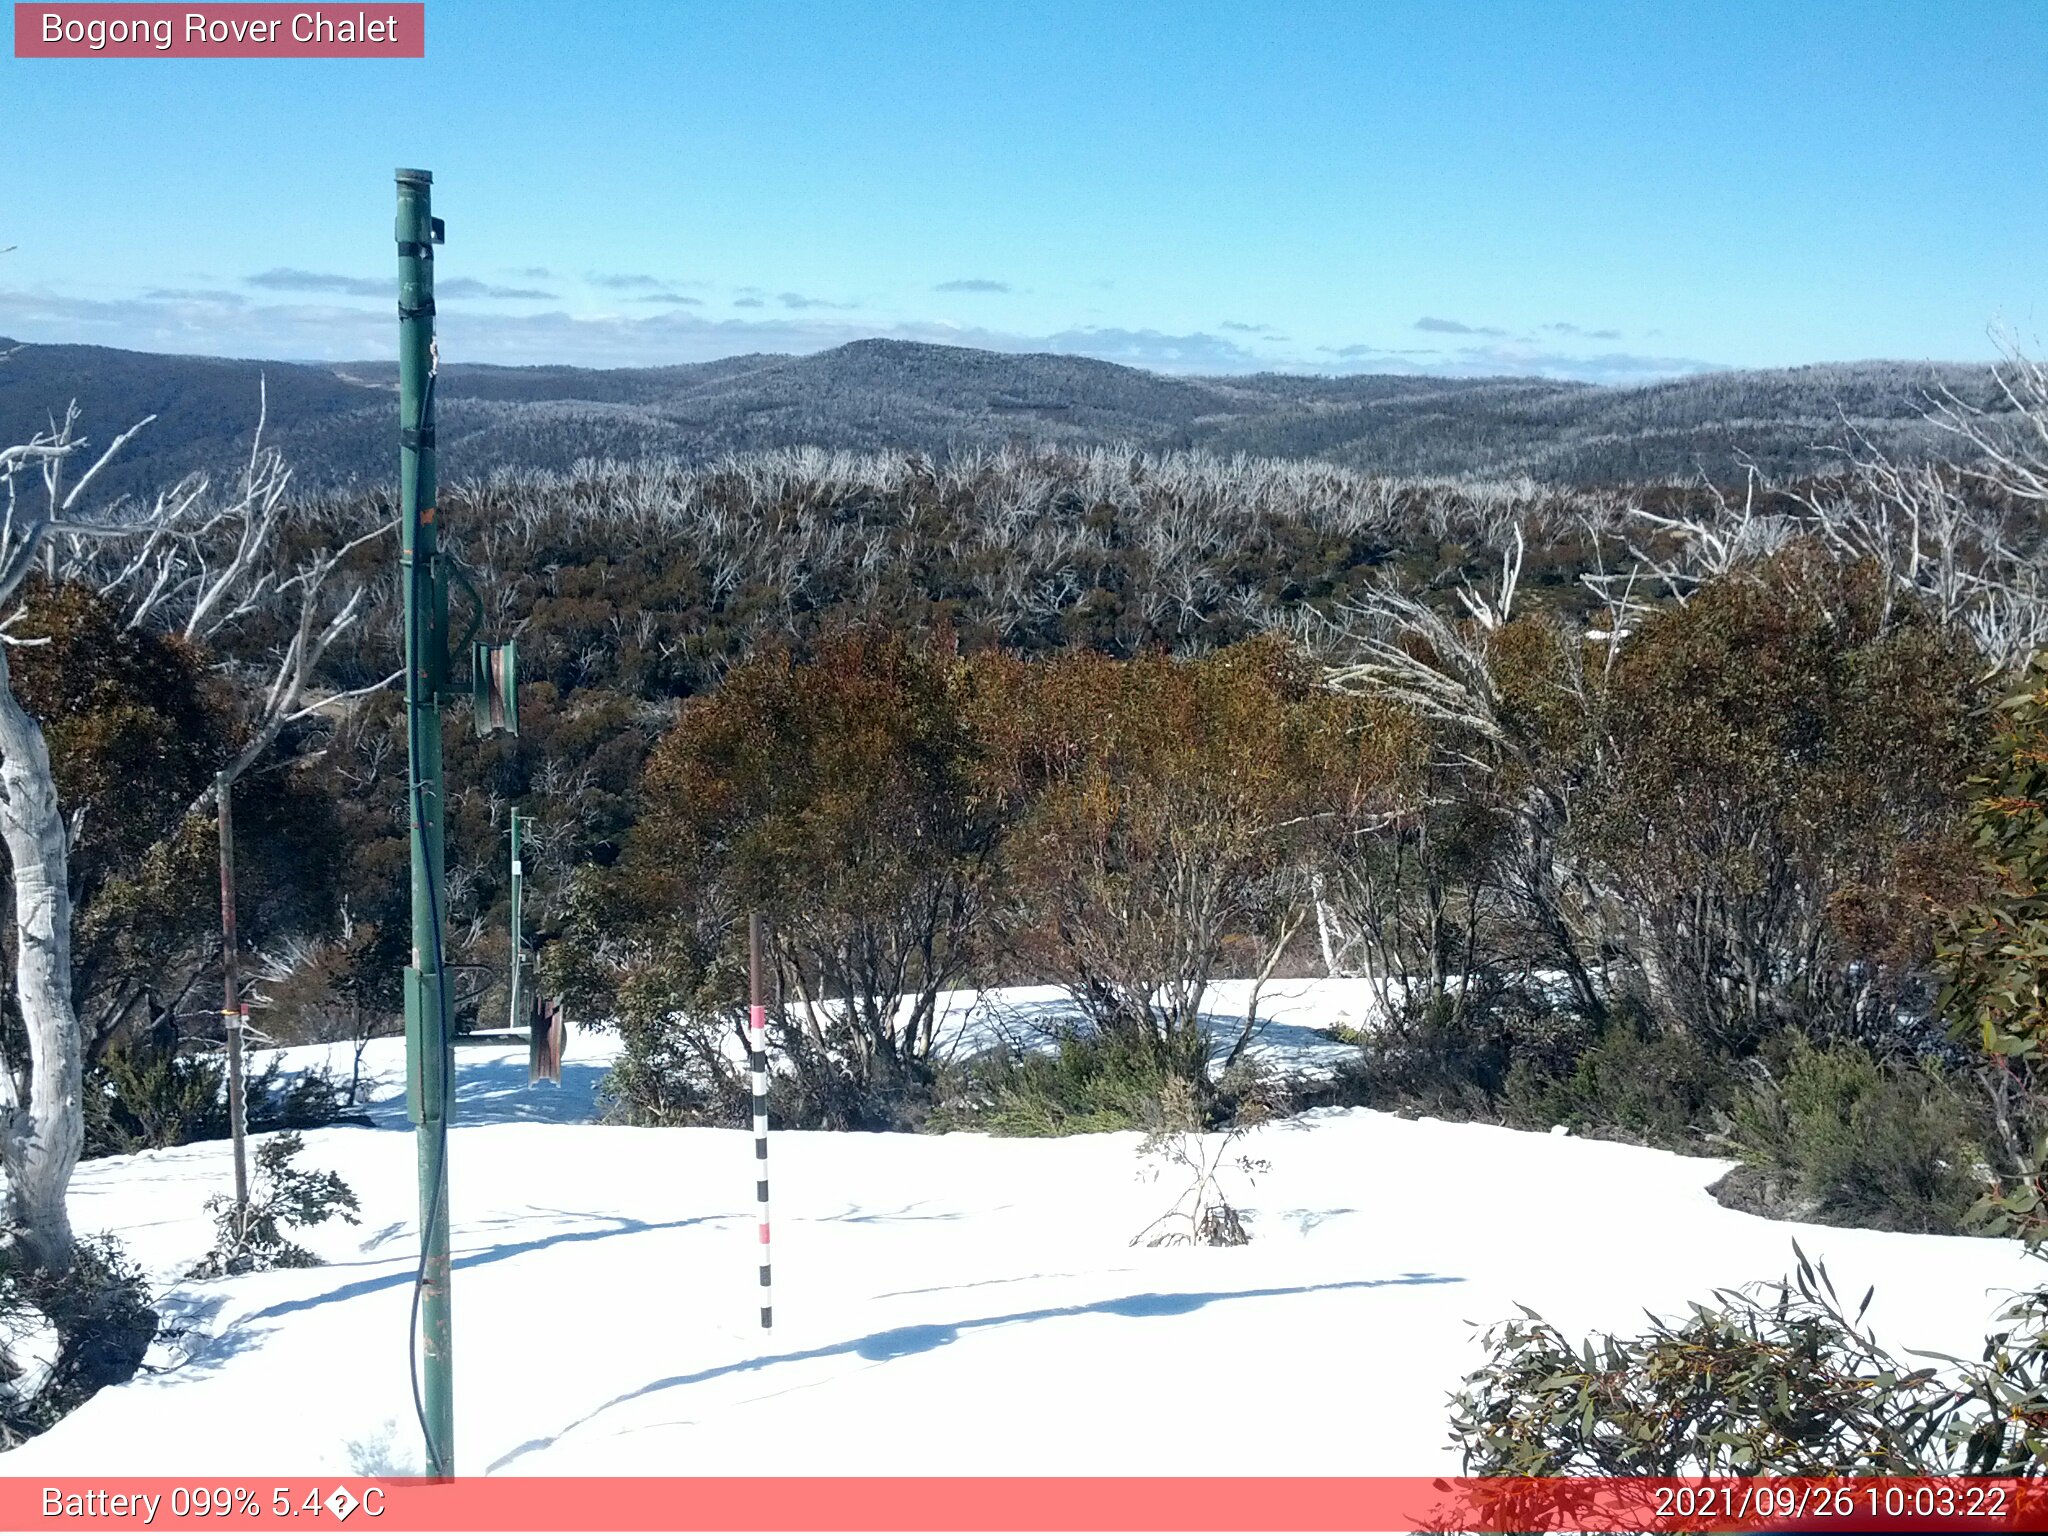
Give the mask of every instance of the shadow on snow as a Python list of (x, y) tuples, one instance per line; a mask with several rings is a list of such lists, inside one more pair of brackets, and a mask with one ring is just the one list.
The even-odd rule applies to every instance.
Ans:
[(646, 1396), (735, 1374), (786, 1364), (845, 1356), (880, 1362), (923, 1353), (957, 1341), (965, 1331), (1097, 1314), (1132, 1318), (1181, 1316), (1219, 1302), (1396, 1286), (1462, 1283), (1464, 1277), (1411, 1273), (1389, 1279), (1349, 1281), (1226, 1292), (1142, 1293), (1095, 1302), (998, 1314), (946, 1324), (910, 1325), (810, 1349), (755, 1357), (694, 1372), (661, 1378), (612, 1398), (550, 1435), (527, 1441), (490, 1463), (485, 1472), (496, 1473), (526, 1455), (551, 1447), (563, 1437), (614, 1408)]
[[(320, 1294), (277, 1303), (238, 1319), (228, 1333), (202, 1338), (172, 1369), (209, 1369), (253, 1346), (269, 1331), (252, 1325), (397, 1288), (409, 1288), (415, 1283), (417, 1268), (409, 1268), (347, 1283)], [(629, 1217), (559, 1212), (563, 1215), (606, 1222), (607, 1226), (558, 1232), (517, 1242), (498, 1243), (457, 1253), (450, 1264), (455, 1271), (491, 1264), (562, 1245), (692, 1227), (701, 1224), (742, 1219), (734, 1213), (695, 1216), (662, 1222), (649, 1222)], [(175, 1306), (180, 1297), (165, 1297), (164, 1323), (187, 1333), (200, 1330), (218, 1314), (228, 1298), (217, 1295), (193, 1298), (191, 1306)], [(358, 1267), (340, 1264), (319, 1266), (324, 1269)], [(358, 1262), (389, 1265), (389, 1259)]]

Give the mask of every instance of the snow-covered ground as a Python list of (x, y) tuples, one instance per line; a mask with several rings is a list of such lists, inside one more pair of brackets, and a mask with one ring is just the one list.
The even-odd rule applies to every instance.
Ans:
[[(758, 1328), (752, 1136), (738, 1131), (647, 1131), (588, 1125), (610, 1040), (573, 1035), (560, 1088), (526, 1086), (523, 1046), (469, 1045), (458, 1051), (459, 1123), (451, 1142), (458, 1466), (466, 1474), (1423, 1474), (1454, 1470), (1444, 1400), (1479, 1357), (1475, 1329), (1527, 1303), (1569, 1330), (1636, 1330), (1646, 1308), (1671, 1313), (1710, 1289), (1783, 1274), (1796, 1236), (1852, 1299), (1875, 1281), (1872, 1324), (1891, 1343), (1974, 1355), (2001, 1291), (2029, 1281), (2033, 1267), (2012, 1244), (1796, 1227), (1720, 1209), (1704, 1189), (1728, 1165), (1611, 1144), (1355, 1111), (1322, 1111), (1262, 1127), (1244, 1144), (1271, 1172), (1225, 1179), (1254, 1236), (1244, 1249), (1132, 1249), (1128, 1240), (1180, 1192), (1145, 1178), (1131, 1133), (1061, 1139), (778, 1133), (772, 1143), (776, 1328)], [(156, 1370), (101, 1395), (49, 1433), (0, 1458), (0, 1473), (209, 1475), (407, 1472), (419, 1466), (405, 1350), (414, 1266), (415, 1150), (403, 1118), (402, 1046), (383, 1040), (369, 1047), (374, 1126), (309, 1132), (305, 1166), (338, 1169), (363, 1200), (363, 1223), (309, 1234), (326, 1267), (207, 1282), (178, 1281), (211, 1238), (203, 1201), (230, 1184), (228, 1147), (216, 1143), (85, 1164), (73, 1189), (79, 1230), (113, 1230), (162, 1283), (165, 1317), (187, 1331), (152, 1356)], [(1369, 1004), (1352, 984), (1278, 982), (1266, 994), (1281, 1021), (1262, 1044), (1278, 1061), (1328, 1062), (1339, 1049), (1310, 1026), (1363, 1020)], [(1044, 994), (1010, 993), (1011, 1013), (1042, 1006)]]

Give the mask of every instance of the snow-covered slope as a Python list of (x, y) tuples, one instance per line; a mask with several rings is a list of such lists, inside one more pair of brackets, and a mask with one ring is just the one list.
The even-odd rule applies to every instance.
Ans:
[[(1271, 1172), (1226, 1177), (1255, 1238), (1241, 1250), (1131, 1249), (1129, 1239), (1180, 1192), (1144, 1176), (1133, 1134), (1052, 1140), (781, 1133), (774, 1137), (776, 1329), (757, 1327), (752, 1138), (743, 1132), (635, 1130), (588, 1125), (606, 1042), (576, 1035), (560, 1089), (526, 1087), (523, 1047), (467, 1046), (458, 1054), (460, 1125), (451, 1138), (458, 1465), (464, 1473), (1419, 1474), (1451, 1470), (1444, 1400), (1478, 1358), (1474, 1329), (1528, 1303), (1569, 1329), (1636, 1329), (1645, 1308), (1671, 1312), (1711, 1288), (1784, 1273), (1795, 1235), (1853, 1297), (1874, 1280), (1873, 1326), (1893, 1343), (1973, 1354), (2001, 1290), (2026, 1282), (2031, 1265), (2012, 1244), (1793, 1227), (1719, 1209), (1704, 1189), (1727, 1165), (1629, 1147), (1356, 1111), (1322, 1111), (1261, 1128), (1244, 1144)], [(202, 1201), (229, 1184), (228, 1147), (216, 1143), (84, 1165), (74, 1190), (80, 1230), (114, 1230), (166, 1285), (165, 1315), (188, 1331), (152, 1356), (159, 1369), (103, 1394), (46, 1435), (0, 1458), (0, 1474), (399, 1473), (419, 1466), (405, 1350), (414, 1261), (415, 1147), (403, 1126), (401, 1047), (376, 1041), (367, 1056), (376, 1126), (309, 1133), (305, 1165), (338, 1169), (363, 1199), (362, 1225), (313, 1232), (326, 1267), (211, 1282), (177, 1282), (211, 1235)], [(1360, 1016), (1361, 998), (1283, 982), (1292, 1024)], [(1325, 1041), (1281, 1028), (1267, 1047), (1326, 1055)]]

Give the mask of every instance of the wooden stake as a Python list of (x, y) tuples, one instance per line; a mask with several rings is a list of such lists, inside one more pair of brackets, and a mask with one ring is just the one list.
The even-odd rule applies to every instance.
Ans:
[(238, 998), (237, 943), (231, 798), (232, 779), (224, 772), (217, 776), (216, 789), (219, 834), (224, 986), (222, 1019), (227, 1038), (229, 1099), (236, 1207), (239, 1216), (246, 1213), (248, 1199), (245, 1085), (243, 1052), (245, 1011)]

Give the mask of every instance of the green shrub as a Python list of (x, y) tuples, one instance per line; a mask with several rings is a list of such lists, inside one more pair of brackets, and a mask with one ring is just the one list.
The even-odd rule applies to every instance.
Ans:
[(1938, 1381), (1932, 1369), (1907, 1370), (1860, 1329), (1861, 1309), (1852, 1317), (1839, 1306), (1823, 1267), (1815, 1270), (1800, 1256), (1797, 1276), (1761, 1293), (1721, 1291), (1678, 1324), (1657, 1320), (1640, 1336), (1573, 1345), (1536, 1313), (1499, 1325), (1483, 1336), (1490, 1357), (1453, 1398), (1452, 1427), (1468, 1473), (1477, 1476), (1912, 1475), (1953, 1470), (1950, 1438), (1966, 1393)]
[(693, 1035), (634, 1022), (620, 1029), (620, 1049), (598, 1089), (601, 1117), (608, 1123), (647, 1127), (698, 1126), (736, 1126), (742, 1124), (748, 1097), (735, 1076), (706, 1072), (707, 1047)]
[(1688, 1034), (1648, 1029), (1637, 1017), (1618, 1018), (1579, 1054), (1566, 1073), (1552, 1075), (1535, 1058), (1525, 1057), (1512, 1068), (1503, 1094), (1509, 1123), (1540, 1129), (1561, 1123), (1580, 1134), (1638, 1142), (1674, 1150), (1704, 1150), (1708, 1136), (1726, 1113), (1733, 1091), (1731, 1064)]
[(2048, 1104), (2043, 1095), (2043, 1041), (2048, 1038), (2048, 835), (2048, 651), (2030, 665), (2022, 690), (1998, 706), (1995, 748), (1985, 773), (1969, 781), (1974, 797), (1968, 824), (1982, 864), (1979, 883), (1968, 899), (1953, 903), (1936, 962), (1945, 982), (1939, 1009), (1959, 1039), (1976, 1040), (1988, 1061), (1987, 1085), (1995, 1098), (2000, 1167), (1980, 1212), (1990, 1232), (2048, 1242)]
[(281, 1268), (315, 1267), (319, 1259), (286, 1235), (286, 1228), (305, 1229), (337, 1216), (350, 1225), (358, 1224), (359, 1200), (336, 1172), (301, 1170), (293, 1161), (303, 1149), (303, 1139), (294, 1131), (281, 1132), (262, 1143), (255, 1156), (255, 1175), (246, 1205), (237, 1206), (231, 1196), (217, 1195), (206, 1203), (216, 1214), (216, 1242), (193, 1272), (194, 1278), (210, 1278)]
[(313, 1129), (338, 1122), (346, 1111), (347, 1090), (323, 1068), (300, 1071), (280, 1093), (274, 1084), (278, 1069), (273, 1063), (247, 1081), (248, 1102), (248, 1128), (252, 1132)]
[(1358, 1083), (1366, 1103), (1383, 1108), (1417, 1109), (1454, 1118), (1491, 1118), (1512, 1064), (1512, 1049), (1508, 1034), (1489, 1013), (1467, 1020), (1455, 1019), (1452, 999), (1437, 999), (1433, 1004), (1397, 1016), (1369, 1047), (1357, 1070)]
[[(679, 1011), (655, 1017), (631, 1016), (620, 1025), (621, 1049), (598, 1091), (602, 1117), (609, 1123), (643, 1126), (745, 1127), (752, 1121), (751, 1075), (735, 1066), (731, 1051), (738, 1025), (713, 1013)], [(931, 1074), (920, 1067), (910, 1078), (872, 1065), (858, 1074), (830, 1048), (822, 1049), (798, 1024), (769, 1009), (768, 1033), (774, 1066), (769, 1085), (769, 1115), (777, 1128), (869, 1131), (922, 1129), (929, 1103)]]
[(1772, 1213), (1887, 1230), (1956, 1233), (1967, 1229), (1972, 1208), (1986, 1188), (1977, 1171), (1984, 1163), (1988, 1113), (1930, 1060), (1911, 1065), (1879, 1062), (1854, 1042), (1818, 1046), (1796, 1039), (1782, 1069), (1741, 1090), (1732, 1109), (1732, 1139), (1747, 1163), (1779, 1180), (1796, 1205)]
[(1504, 990), (1466, 1000), (1454, 995), (1434, 997), (1400, 1013), (1368, 1039), (1360, 1057), (1341, 1072), (1342, 1099), (1376, 1108), (1462, 1119), (1501, 1119), (1504, 1097), (1518, 1072), (1545, 1076), (1569, 1066), (1581, 1028), (1575, 1019), (1547, 1010), (1520, 992)]
[[(674, 1063), (711, 1084), (730, 1038), (716, 1020), (746, 996), (749, 912), (764, 916), (763, 959), (774, 1001), (769, 1032), (781, 1063), (799, 1086), (796, 1123), (839, 1129), (887, 1129), (929, 1101), (938, 1002), (981, 956), (1013, 797), (989, 776), (988, 752), (972, 714), (979, 678), (939, 637), (848, 627), (823, 637), (807, 661), (785, 649), (764, 650), (731, 671), (716, 690), (689, 698), (649, 759), (639, 792), (639, 816), (614, 864), (581, 880), (562, 950), (584, 950), (550, 963), (582, 1004), (648, 1030), (645, 1068), (666, 1074)], [(621, 1103), (653, 1091), (647, 1114), (689, 1112), (690, 1082), (653, 1082), (629, 1072), (618, 1079)]]
[(1976, 891), (1953, 908), (1936, 956), (1946, 982), (1940, 1006), (1960, 1035), (1977, 1039), (1986, 1055), (2024, 1059), (2037, 1054), (2048, 1033), (2048, 650), (2035, 657), (2020, 690), (1994, 710), (1995, 741), (1987, 771), (1968, 781), (1973, 798), (1968, 824), (1986, 876)]
[(1907, 1366), (1862, 1327), (1874, 1287), (1852, 1313), (1841, 1305), (1823, 1264), (1811, 1264), (1794, 1243), (1797, 1272), (1774, 1286), (1718, 1293), (1679, 1324), (1653, 1319), (1645, 1334), (1572, 1343), (1532, 1311), (1485, 1333), (1488, 1361), (1452, 1397), (1452, 1428), (1468, 1474), (1479, 1476), (1858, 1475), (2041, 1475), (2048, 1470), (2048, 1286), (2024, 1291), (2002, 1312), (1978, 1362), (1914, 1352), (1950, 1367)]
[(942, 1105), (935, 1127), (980, 1129), (1012, 1136), (1053, 1136), (1156, 1127), (1166, 1116), (1165, 1106), (1179, 1102), (1193, 1091), (1185, 1079), (1174, 1077), (1142, 1036), (1070, 1028), (1061, 1032), (1050, 1051), (1033, 1051), (1005, 1045), (982, 1053), (962, 1065), (959, 1083)]
[[(227, 1138), (230, 1134), (226, 1063), (224, 1056), (191, 1054), (145, 1042), (111, 1045), (87, 1072), (84, 1086), (85, 1156), (97, 1157)], [(345, 1091), (324, 1069), (304, 1071), (282, 1085), (275, 1060), (245, 1077), (246, 1125), (251, 1132), (318, 1128), (343, 1118)]]
[(110, 1155), (227, 1136), (229, 1131), (224, 1060), (183, 1054), (146, 1044), (116, 1044), (108, 1048), (85, 1081), (86, 1156)]
[(1174, 1204), (1131, 1239), (1131, 1246), (1241, 1246), (1251, 1241), (1242, 1213), (1233, 1206), (1221, 1180), (1226, 1160), (1249, 1185), (1270, 1168), (1270, 1162), (1244, 1154), (1230, 1158), (1231, 1148), (1265, 1117), (1250, 1109), (1217, 1137), (1203, 1134), (1200, 1104), (1193, 1084), (1184, 1080), (1174, 1085), (1156, 1107), (1156, 1120), (1137, 1152), (1141, 1160), (1153, 1164), (1140, 1176), (1182, 1187)]
[(1415, 732), (1389, 709), (1327, 689), (1308, 656), (1275, 636), (1185, 660), (1154, 652), (1125, 661), (1081, 651), (1037, 665), (982, 665), (981, 735), (1000, 745), (989, 757), (1008, 766), (993, 780), (1019, 799), (1020, 814), (1004, 849), (1006, 947), (1028, 976), (1058, 983), (1099, 1035), (1140, 1035), (1160, 1060), (1160, 1071), (1208, 1088), (1214, 1064), (1205, 1016), (1212, 983), (1235, 951), (1254, 966), (1276, 962), (1297, 928), (1303, 882), (1336, 851), (1331, 829), (1385, 808), (1393, 798), (1393, 760)]
[(1654, 998), (1660, 1020), (1734, 1057), (1746, 1057), (1791, 1028), (1820, 1028), (1838, 1036), (1882, 1029), (1916, 1003), (1933, 932), (1927, 897), (1965, 863), (1957, 767), (1975, 755), (1983, 733), (1971, 717), (1982, 660), (1961, 630), (1898, 595), (1872, 562), (1846, 563), (1816, 542), (1798, 540), (1644, 619), (1593, 696), (1595, 750), (1570, 794), (1570, 839), (1611, 918), (1601, 938), (1617, 990)]
[(9, 1448), (46, 1429), (104, 1387), (130, 1378), (139, 1367), (159, 1328), (146, 1278), (111, 1237), (81, 1238), (74, 1247), (71, 1266), (62, 1275), (22, 1268), (0, 1253), (0, 1448)]

